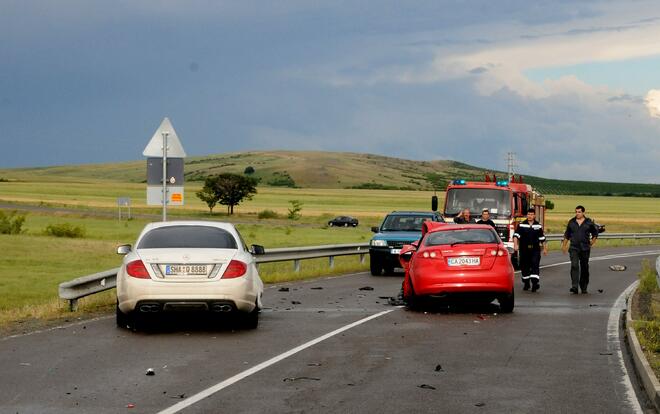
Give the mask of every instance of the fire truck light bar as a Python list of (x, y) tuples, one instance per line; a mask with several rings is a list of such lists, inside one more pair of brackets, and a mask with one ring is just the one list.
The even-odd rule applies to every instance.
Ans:
[(466, 180), (462, 179), (455, 179), (457, 180), (453, 180), (453, 184), (456, 185), (464, 185), (466, 184)]

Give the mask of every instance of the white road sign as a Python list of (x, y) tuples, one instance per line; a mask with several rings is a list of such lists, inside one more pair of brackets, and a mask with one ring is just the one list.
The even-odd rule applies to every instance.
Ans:
[(163, 135), (167, 133), (167, 143), (168, 147), (167, 152), (167, 157), (176, 158), (185, 158), (186, 154), (172, 125), (168, 118), (166, 116), (143, 151), (143, 155), (147, 157), (163, 157)]

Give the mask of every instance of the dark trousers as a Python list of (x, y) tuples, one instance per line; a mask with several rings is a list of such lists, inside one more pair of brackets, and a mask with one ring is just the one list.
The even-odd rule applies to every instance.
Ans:
[(520, 267), (522, 279), (524, 284), (527, 285), (531, 282), (532, 284), (536, 285), (540, 282), (539, 272), (539, 268), (541, 256), (541, 252), (540, 249), (520, 249), (519, 252)]
[(579, 288), (586, 291), (589, 281), (589, 264), (590, 250), (582, 250), (571, 248), (570, 247), (569, 252), (571, 263), (571, 274), (572, 288)]

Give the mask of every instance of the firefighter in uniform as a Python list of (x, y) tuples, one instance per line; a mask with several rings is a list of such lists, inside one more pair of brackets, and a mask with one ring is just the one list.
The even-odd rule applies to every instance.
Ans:
[(518, 252), (523, 285), (523, 290), (529, 290), (531, 281), (531, 289), (533, 293), (538, 290), (540, 286), (539, 269), (541, 254), (541, 249), (543, 249), (543, 254), (547, 256), (547, 246), (543, 228), (535, 218), (535, 210), (531, 207), (527, 213), (527, 219), (519, 224), (513, 236), (514, 244), (514, 250)]

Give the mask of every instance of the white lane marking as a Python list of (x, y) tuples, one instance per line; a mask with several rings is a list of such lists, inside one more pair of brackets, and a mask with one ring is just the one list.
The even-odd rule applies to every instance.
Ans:
[[(591, 257), (589, 262), (596, 261), (609, 260), (617, 258), (623, 258), (640, 256), (651, 255), (655, 255), (660, 254), (660, 251), (656, 250), (657, 251), (649, 251), (628, 253), (616, 254), (609, 255), (603, 256)], [(540, 268), (547, 268), (552, 267), (569, 264), (572, 262), (568, 261), (556, 263), (540, 266)]]
[(390, 309), (367, 317), (335, 330), (303, 344), (259, 364), (200, 392), (174, 405), (159, 412), (159, 414), (173, 414), (194, 404), (245, 378), (258, 372), (297, 353), (315, 345), (340, 333), (394, 311), (394, 309)]
[(607, 331), (608, 345), (609, 350), (615, 353), (619, 367), (623, 374), (623, 378), (621, 379), (621, 383), (625, 389), (625, 399), (634, 413), (638, 414), (642, 414), (643, 412), (631, 382), (624, 362), (620, 344), (619, 327), (620, 315), (625, 306), (627, 298), (639, 282), (635, 281), (623, 292), (619, 296), (612, 307), (609, 315)]

